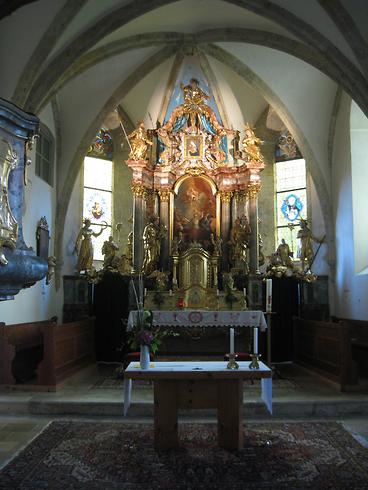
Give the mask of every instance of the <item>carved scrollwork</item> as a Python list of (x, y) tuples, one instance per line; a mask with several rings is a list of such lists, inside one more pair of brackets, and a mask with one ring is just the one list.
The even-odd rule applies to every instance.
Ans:
[(8, 181), (10, 172), (15, 168), (18, 162), (18, 155), (13, 150), (8, 141), (4, 139), (0, 139), (0, 248), (3, 247), (15, 248), (18, 235), (18, 223), (11, 211), (8, 199)]

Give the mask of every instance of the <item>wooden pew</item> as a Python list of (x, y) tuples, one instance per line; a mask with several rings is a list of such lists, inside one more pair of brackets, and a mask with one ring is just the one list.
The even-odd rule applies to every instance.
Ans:
[(332, 320), (335, 322), (346, 325), (349, 329), (350, 336), (352, 348), (352, 354), (353, 360), (357, 363), (358, 367), (359, 377), (368, 378), (368, 321), (340, 318), (336, 317), (332, 317)]
[(293, 322), (293, 357), (295, 362), (324, 376), (336, 383), (341, 391), (346, 391), (349, 387), (358, 383), (357, 367), (352, 358), (352, 349), (349, 326), (342, 323), (327, 322), (307, 320), (294, 317)]
[(38, 368), (38, 384), (46, 386), (55, 386), (66, 378), (85, 366), (93, 362), (94, 358), (94, 319), (91, 318), (69, 323), (58, 326), (52, 325), (44, 325), (43, 330), (44, 356)]
[[(41, 351), (41, 356), (43, 355), (42, 351), (43, 341), (43, 327), (56, 325), (55, 321), (49, 320), (45, 321), (7, 325), (3, 324), (5, 323), (0, 324), (0, 384), (15, 384), (22, 381), (25, 375), (19, 377), (14, 371), (14, 362), (20, 355), (24, 360), (31, 357), (30, 351), (34, 351), (38, 347)], [(32, 370), (32, 367), (28, 365), (23, 368)], [(29, 373), (29, 378), (32, 378), (32, 373)]]
[[(67, 377), (94, 360), (94, 319), (90, 318), (80, 321), (59, 325), (54, 320), (21, 324), (7, 325), (0, 323), (0, 385), (10, 386), (15, 385), (19, 386), (24, 381), (29, 381), (33, 384), (48, 389), (55, 389), (57, 385)], [(24, 379), (18, 375), (20, 366), (25, 371), (30, 371), (28, 379)], [(35, 380), (29, 380), (35, 374)], [(18, 368), (14, 369), (17, 363)]]

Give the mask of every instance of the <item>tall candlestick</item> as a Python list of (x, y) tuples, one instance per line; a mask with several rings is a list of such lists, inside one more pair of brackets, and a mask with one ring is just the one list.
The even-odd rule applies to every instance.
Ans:
[(234, 328), (230, 328), (230, 354), (234, 354)]
[(253, 352), (254, 354), (258, 354), (258, 328), (256, 327), (254, 327), (253, 331), (254, 335), (253, 342)]
[(272, 311), (272, 279), (266, 279), (266, 311), (267, 313), (271, 313)]

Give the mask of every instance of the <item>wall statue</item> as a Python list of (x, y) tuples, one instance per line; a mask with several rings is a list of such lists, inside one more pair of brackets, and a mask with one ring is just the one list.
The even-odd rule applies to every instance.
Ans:
[(98, 233), (94, 232), (90, 227), (92, 222), (87, 218), (86, 218), (83, 225), (78, 234), (75, 245), (74, 252), (78, 254), (78, 258), (76, 268), (77, 272), (85, 271), (89, 271), (92, 269), (93, 261), (93, 250), (92, 237), (96, 238), (101, 235), (103, 231), (107, 228), (107, 224), (104, 225)]

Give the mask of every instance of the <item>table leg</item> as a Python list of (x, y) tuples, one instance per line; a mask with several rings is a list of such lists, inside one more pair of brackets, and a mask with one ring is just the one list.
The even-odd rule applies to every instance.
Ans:
[(161, 450), (165, 450), (178, 447), (178, 424), (176, 391), (175, 386), (175, 381), (164, 380), (162, 381), (154, 380), (154, 441), (155, 449)]
[(219, 446), (229, 450), (237, 450), (242, 449), (243, 445), (243, 384), (242, 380), (218, 380), (218, 440)]

